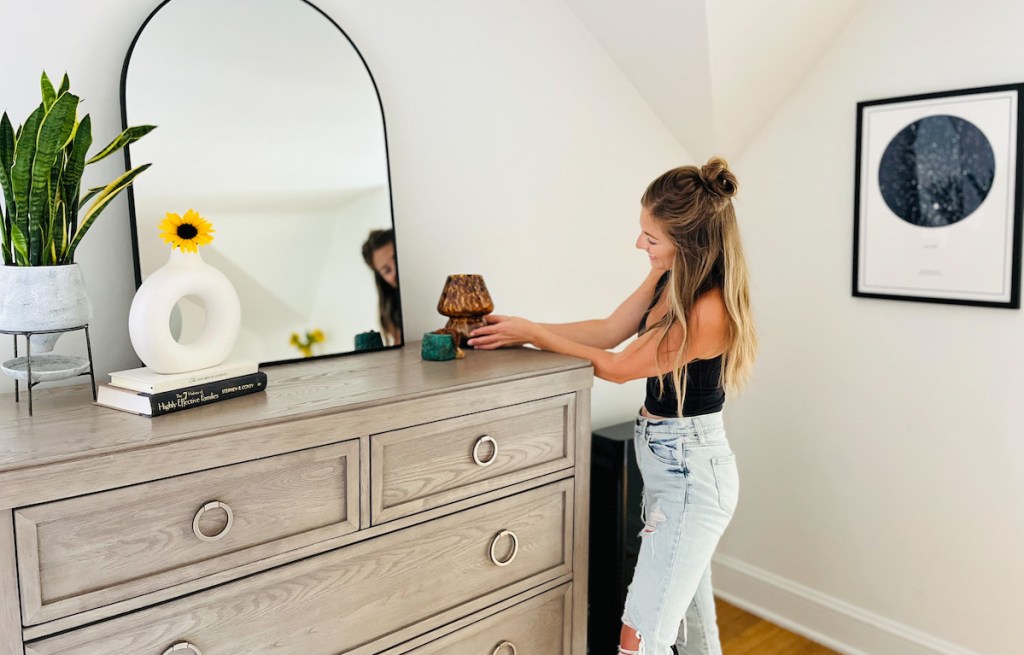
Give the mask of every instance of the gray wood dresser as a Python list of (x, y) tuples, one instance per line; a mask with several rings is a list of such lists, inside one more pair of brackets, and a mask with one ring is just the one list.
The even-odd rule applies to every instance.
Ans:
[(418, 342), (398, 350), (270, 367), (267, 392), (150, 419), (94, 406), (84, 387), (36, 388), (34, 418), (8, 394), (0, 397), (0, 655), (289, 655), (380, 654), (584, 655), (586, 648), (586, 595), (591, 366), (585, 361), (527, 349), (474, 352), (451, 362), (421, 362)]

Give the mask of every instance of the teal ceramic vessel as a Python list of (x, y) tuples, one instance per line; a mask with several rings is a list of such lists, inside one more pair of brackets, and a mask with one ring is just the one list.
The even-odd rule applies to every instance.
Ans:
[(444, 361), (451, 360), (456, 358), (456, 352), (454, 340), (451, 334), (440, 334), (431, 332), (424, 334), (422, 343), (421, 352), (422, 359), (432, 361)]
[(355, 336), (355, 350), (358, 351), (384, 348), (384, 346), (381, 334), (376, 331), (370, 331), (368, 332), (360, 333)]

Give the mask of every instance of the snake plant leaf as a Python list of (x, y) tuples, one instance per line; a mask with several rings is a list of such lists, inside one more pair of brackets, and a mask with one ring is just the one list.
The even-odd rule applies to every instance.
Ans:
[(88, 200), (79, 200), (81, 181), (85, 166), (85, 160), (87, 152), (92, 143), (91, 124), (91, 117), (87, 114), (82, 119), (76, 130), (72, 142), (69, 147), (64, 178), (62, 182), (62, 195), (66, 203), (66, 213), (68, 217), (69, 229), (73, 231), (76, 229), (79, 207)]
[(11, 211), (13, 203), (13, 198), (11, 186), (11, 171), (14, 161), (16, 139), (12, 124), (6, 112), (4, 112), (0, 121), (0, 183), (8, 203), (7, 212)]
[[(12, 225), (16, 225), (25, 245), (25, 255), (26, 261), (28, 256), (27, 245), (27, 234), (29, 230), (29, 194), (31, 186), (31, 166), (35, 154), (36, 142), (35, 136), (45, 113), (45, 108), (41, 103), (20, 128), (16, 138), (15, 157), (11, 172), (11, 177), (15, 207), (14, 217), (11, 221)], [(29, 265), (25, 261), (19, 265)], [(12, 227), (12, 238), (15, 233)], [(17, 243), (13, 244), (17, 251)]]
[(63, 238), (60, 245), (59, 252), (56, 262), (63, 262), (68, 249), (69, 243), (68, 239), (71, 232), (69, 228), (69, 224), (65, 217), (65, 221), (62, 230)]
[(29, 225), (28, 244), (29, 248), (28, 252), (30, 265), (37, 266), (46, 264), (45, 260), (46, 244), (45, 232), (44, 228), (45, 222), (32, 220)]
[(52, 248), (59, 212), (63, 210), (63, 205), (60, 195), (60, 185), (63, 169), (63, 152), (57, 156), (54, 166), (50, 172), (47, 188), (47, 194), (45, 206), (45, 220), (41, 222), (40, 229), (42, 237), (41, 241), (42, 245), (40, 263), (42, 265), (50, 265), (55, 263), (51, 256)]
[(3, 264), (6, 265), (12, 264), (10, 249), (10, 240), (9, 236), (10, 230), (8, 220), (6, 214), (0, 206), (0, 249), (2, 249), (3, 259)]
[[(41, 260), (45, 235), (44, 226), (48, 227), (53, 217), (50, 192), (51, 172), (73, 133), (79, 98), (70, 93), (65, 93), (58, 98), (44, 115), (35, 138), (36, 142), (31, 171), (31, 185), (29, 197), (29, 213), (31, 224), (38, 227), (29, 232), (29, 257), (35, 266)], [(26, 138), (31, 138), (31, 133), (26, 133)]]
[[(51, 209), (46, 231), (44, 237), (44, 244), (46, 244), (46, 250), (45, 255), (50, 258), (50, 253), (54, 248), (54, 244), (64, 241), (63, 229), (66, 223), (66, 204), (60, 194), (60, 176), (52, 188), (58, 189), (56, 197), (51, 197)], [(56, 255), (54, 254), (49, 260), (44, 262), (44, 265), (57, 263)], [(58, 167), (63, 167), (58, 164)]]
[(0, 119), (0, 187), (5, 199), (3, 218), (0, 222), (2, 229), (1, 238), (5, 264), (11, 264), (10, 233), (10, 224), (14, 217), (14, 198), (11, 177), (11, 169), (13, 165), (16, 140), (14, 130), (6, 111)]
[(117, 137), (101, 151), (86, 162), (86, 164), (91, 164), (99, 161), (141, 138), (157, 127), (149, 124), (144, 126), (129, 127)]
[(72, 264), (75, 251), (84, 235), (103, 210), (126, 188), (133, 182), (136, 177), (152, 165), (147, 163), (124, 173), (106, 186), (96, 197), (92, 204), (86, 212), (73, 238), (61, 263)]
[(65, 72), (63, 76), (61, 85), (57, 93), (58, 96), (70, 90), (70, 83), (69, 78), (67, 73)]
[(40, 84), (41, 88), (43, 103), (47, 111), (53, 106), (57, 98), (57, 94), (51, 81), (44, 70), (42, 75)]
[(85, 205), (94, 197), (99, 193), (105, 189), (105, 186), (102, 186), (89, 189), (85, 196), (80, 199), (79, 204), (80, 207)]
[(24, 266), (29, 265), (28, 258), (28, 242), (24, 234), (16, 223), (12, 223), (11, 239), (14, 252), (15, 260), (18, 265)]
[(50, 262), (55, 265), (60, 262), (60, 255), (62, 254), (67, 242), (67, 205), (62, 198), (56, 202), (54, 213), (54, 219), (51, 224), (48, 240), (51, 249)]

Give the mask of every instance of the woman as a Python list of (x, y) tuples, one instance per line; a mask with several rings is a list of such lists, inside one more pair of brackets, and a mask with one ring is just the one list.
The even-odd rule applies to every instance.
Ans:
[[(721, 653), (710, 576), (711, 556), (732, 516), (739, 490), (735, 461), (721, 421), (726, 388), (738, 389), (749, 377), (758, 345), (750, 309), (748, 276), (732, 201), (738, 186), (724, 159), (714, 158), (700, 169), (690, 165), (668, 171), (650, 184), (641, 199), (641, 234), (635, 245), (650, 257), (651, 272), (637, 290), (606, 319), (564, 324), (537, 324), (521, 318), (491, 315), (486, 326), (473, 331), (469, 345), (485, 349), (529, 343), (539, 348), (591, 360), (597, 377), (616, 382), (647, 378), (646, 399), (636, 420), (635, 450), (644, 482), (644, 524), (640, 554), (624, 607), (620, 654), (669, 655), (673, 644), (680, 654)], [(607, 352), (636, 332), (640, 336), (619, 353)]]
[(371, 231), (367, 240), (362, 247), (362, 254), (365, 262), (374, 272), (375, 283), (378, 291), (378, 306), (380, 323), (388, 345), (402, 345), (402, 324), (398, 285), (398, 275), (396, 262), (394, 233), (393, 229)]

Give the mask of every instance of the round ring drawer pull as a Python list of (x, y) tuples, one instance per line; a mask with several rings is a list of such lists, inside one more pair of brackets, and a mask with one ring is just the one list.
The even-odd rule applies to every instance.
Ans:
[(499, 644), (492, 653), (492, 655), (499, 655), (503, 648), (507, 648), (510, 649), (510, 655), (517, 655), (517, 648), (512, 642), (508, 641), (504, 641)]
[[(173, 653), (177, 653), (181, 651), (191, 651), (192, 654), (197, 655), (203, 655), (199, 648), (187, 642), (180, 642), (173, 645), (165, 651), (162, 655), (172, 655)], [(181, 654), (185, 655), (185, 653)]]
[[(200, 508), (193, 519), (192, 526), (194, 534), (202, 541), (215, 541), (220, 539), (226, 535), (230, 530), (233, 524), (233, 512), (227, 504), (219, 501), (210, 501)], [(226, 513), (227, 519), (226, 523), (220, 531), (212, 535), (208, 535), (202, 532), (199, 525), (200, 520), (206, 512), (220, 508)], [(187, 647), (195, 648), (186, 644)]]
[[(512, 562), (516, 557), (518, 552), (519, 546), (518, 538), (514, 532), (507, 530), (503, 530), (495, 536), (490, 545), (490, 559), (495, 565), (501, 567), (506, 566)], [(506, 536), (511, 537), (513, 545), (511, 554), (506, 560), (502, 561), (498, 559), (495, 553), (495, 548), (500, 540)]]
[[(483, 467), (490, 465), (496, 460), (498, 453), (498, 446), (495, 440), (488, 435), (482, 435), (477, 441), (473, 450), (473, 458), (475, 463), (480, 466)], [(493, 452), (490, 458), (485, 461), (480, 458), (479, 450), (481, 446), (486, 443), (492, 444)]]

